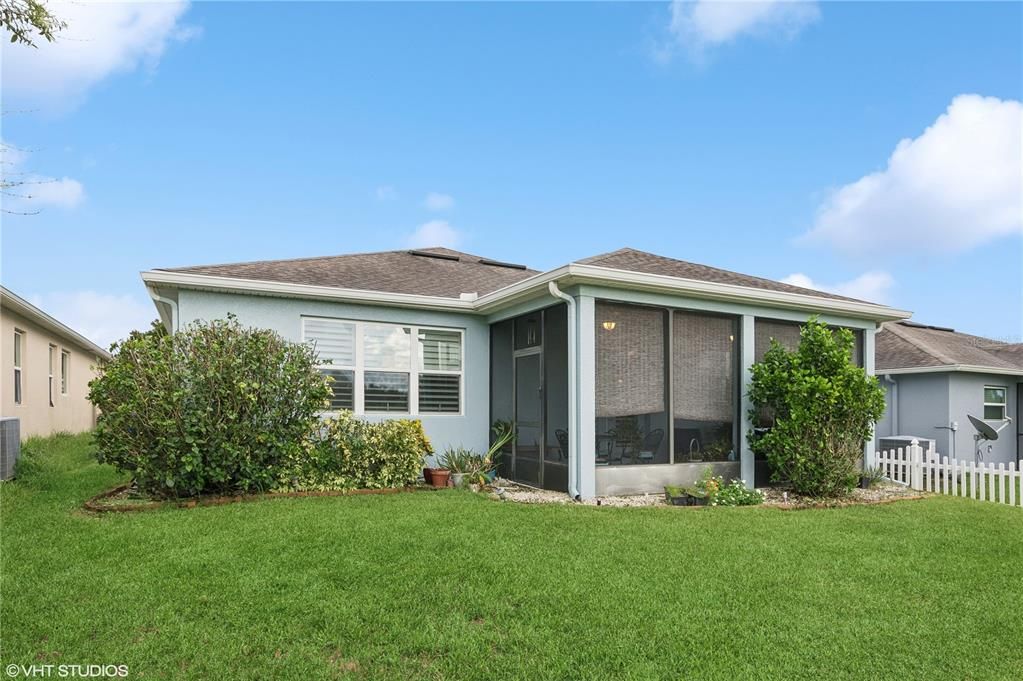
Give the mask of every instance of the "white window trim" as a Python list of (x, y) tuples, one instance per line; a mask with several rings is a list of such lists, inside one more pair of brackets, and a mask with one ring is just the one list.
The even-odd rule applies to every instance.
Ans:
[(57, 350), (57, 346), (49, 343), (48, 350), (48, 403), (51, 408), (55, 406), (54, 373), (54, 369), (55, 351)]
[[(465, 405), (466, 367), (466, 355), (465, 330), (461, 328), (338, 318), (308, 315), (301, 317), (301, 337), (303, 343), (313, 341), (306, 334), (306, 320), (332, 321), (353, 324), (355, 328), (355, 367), (330, 364), (319, 364), (317, 368), (354, 370), (354, 415), (359, 416), (388, 417), (459, 417), (464, 416)], [(365, 405), (364, 330), (366, 325), (386, 326), (404, 329), (409, 329), (411, 346), (409, 370), (409, 412), (366, 412)], [(428, 370), (423, 368), (420, 355), (419, 334), (420, 330), (430, 330), (458, 332), (460, 341), (460, 353), (461, 369), (457, 371), (451, 370)], [(459, 410), (455, 412), (431, 412), (421, 413), (419, 409), (419, 376), (424, 374), (459, 375)], [(398, 371), (373, 368), (368, 371), (382, 371), (386, 373), (402, 373)], [(322, 413), (332, 414), (338, 411), (329, 409)]]
[[(71, 354), (71, 352), (65, 348), (61, 348), (61, 388), (60, 392), (61, 396), (68, 396), (70, 391)], [(65, 365), (64, 358), (67, 357), (67, 361)]]
[(25, 384), (23, 372), (24, 354), (25, 347), (24, 340), (24, 332), (16, 328), (14, 330), (14, 360), (13, 364), (14, 372), (14, 405), (20, 405), (24, 404), (25, 392)]
[[(984, 420), (993, 421), (1000, 421), (1005, 420), (1008, 407), (1008, 387), (997, 385), (985, 385), (983, 389), (984, 400), (983, 404)], [(999, 419), (988, 419), (986, 416), (986, 409), (989, 405), (1002, 408), (1002, 417)], [(999, 402), (988, 402), (986, 398), (986, 393), (988, 389), (1002, 391), (1003, 397), (1003, 401)]]

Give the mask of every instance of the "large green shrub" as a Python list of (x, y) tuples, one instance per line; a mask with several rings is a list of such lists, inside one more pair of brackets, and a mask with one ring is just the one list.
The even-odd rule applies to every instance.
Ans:
[(157, 325), (146, 333), (135, 332), (113, 349), (113, 359), (99, 368), (99, 375), (90, 384), (89, 398), (100, 410), (95, 433), (99, 460), (131, 473), (142, 491), (155, 496), (170, 497), (267, 490), (275, 484), (282, 464), (304, 451), (306, 440), (318, 424), (317, 413), (326, 407), (330, 391), (327, 380), (315, 369), (315, 355), (309, 347), (287, 341), (273, 331), (244, 328), (233, 318), (192, 325), (171, 336)]
[(763, 361), (752, 366), (752, 383), (749, 395), (754, 407), (749, 416), (755, 424), (765, 412), (774, 422), (765, 433), (750, 433), (751, 447), (755, 453), (765, 455), (771, 466), (774, 480), (788, 480), (797, 493), (815, 496), (834, 496), (846, 493), (856, 484), (865, 441), (871, 437), (872, 427), (885, 411), (884, 392), (875, 379), (851, 362), (855, 338), (847, 328), (834, 330), (812, 318), (801, 330), (801, 341), (797, 352), (788, 352), (774, 340)]
[(401, 487), (414, 483), (420, 474), (425, 459), (433, 450), (419, 420), (401, 419), (371, 422), (358, 419), (348, 411), (342, 411), (337, 416), (325, 420), (315, 437), (308, 442), (302, 451), (295, 452), (280, 470), (278, 490), (339, 490)]

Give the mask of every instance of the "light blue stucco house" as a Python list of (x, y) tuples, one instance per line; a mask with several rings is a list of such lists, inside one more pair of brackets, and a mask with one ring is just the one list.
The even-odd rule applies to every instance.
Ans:
[[(933, 441), (936, 454), (961, 460), (994, 464), (1019, 462), (1023, 450), (1023, 344), (1012, 344), (958, 332), (950, 328), (901, 321), (884, 323), (876, 338), (876, 371), (886, 391), (887, 411), (874, 430), (880, 450), (896, 436)], [(974, 438), (976, 432), (967, 415), (974, 416), (1000, 432), (997, 440), (978, 443)]]
[(752, 485), (758, 467), (746, 441), (748, 404), (744, 396), (749, 367), (765, 352), (772, 337), (790, 345), (798, 340), (798, 326), (812, 315), (856, 332), (858, 361), (872, 373), (877, 325), (910, 315), (888, 307), (629, 249), (586, 258), (546, 272), (441, 248), (326, 257), (150, 270), (141, 275), (168, 330), (234, 313), (242, 324), (274, 329), (291, 340), (314, 343), (334, 384), (332, 407), (374, 419), (403, 416), (419, 418), (437, 450), (456, 444), (485, 450), (495, 421), (514, 422), (518, 437), (502, 457), (501, 473), (508, 478), (580, 497), (660, 491), (664, 484), (685, 484), (697, 479), (706, 466)]

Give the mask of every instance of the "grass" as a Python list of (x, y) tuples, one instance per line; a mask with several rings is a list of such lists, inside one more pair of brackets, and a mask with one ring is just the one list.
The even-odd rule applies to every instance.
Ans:
[(112, 469), (91, 462), (87, 436), (64, 436), (28, 444), (19, 480), (0, 486), (0, 611), (2, 664), (127, 664), (130, 678), (333, 679), (880, 679), (1020, 679), (1023, 675), (1020, 569), (1023, 564), (1023, 517), (1019, 509), (945, 496), (879, 506), (788, 512), (758, 507), (699, 509), (534, 506), (495, 502), (467, 492), (272, 500), (224, 506), (96, 516), (81, 511), (84, 499), (122, 480)]

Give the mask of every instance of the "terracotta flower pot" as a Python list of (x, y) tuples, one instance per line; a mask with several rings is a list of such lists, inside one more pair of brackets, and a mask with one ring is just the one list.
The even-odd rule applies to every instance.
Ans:
[(433, 468), (425, 467), (423, 469), (423, 476), (425, 484), (431, 484), (432, 478), (432, 472)]
[(431, 472), (431, 483), (434, 488), (444, 488), (448, 486), (450, 471), (442, 469), (433, 469)]

